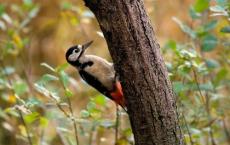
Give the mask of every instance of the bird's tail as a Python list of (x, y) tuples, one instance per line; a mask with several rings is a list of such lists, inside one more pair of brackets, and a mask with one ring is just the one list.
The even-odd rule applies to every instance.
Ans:
[(109, 94), (111, 95), (113, 100), (118, 104), (127, 112), (127, 109), (125, 103), (126, 105), (125, 100), (122, 89), (121, 83), (117, 80), (115, 84), (115, 87), (114, 91)]

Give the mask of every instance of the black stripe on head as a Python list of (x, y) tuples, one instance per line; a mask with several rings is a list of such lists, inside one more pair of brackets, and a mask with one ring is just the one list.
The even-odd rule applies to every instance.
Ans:
[(66, 53), (65, 55), (67, 62), (69, 62), (68, 58), (72, 53), (75, 48), (76, 50), (76, 46), (69, 48)]
[(81, 46), (79, 45), (75, 45), (77, 46), (74, 46), (68, 49), (65, 56), (68, 63), (69, 63), (74, 66), (76, 66), (76, 64), (77, 62), (84, 52)]

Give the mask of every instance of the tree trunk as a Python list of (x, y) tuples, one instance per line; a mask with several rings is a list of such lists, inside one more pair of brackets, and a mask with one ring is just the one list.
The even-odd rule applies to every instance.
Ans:
[(160, 47), (155, 38), (154, 33), (144, 7), (143, 0), (84, 0), (87, 7), (89, 7), (95, 15), (106, 40), (113, 60), (115, 65), (115, 71), (119, 74), (126, 100), (129, 115), (136, 145), (179, 145), (183, 144), (183, 139), (178, 122), (178, 118), (176, 110), (176, 105), (170, 81), (169, 82), (167, 71), (160, 53)]

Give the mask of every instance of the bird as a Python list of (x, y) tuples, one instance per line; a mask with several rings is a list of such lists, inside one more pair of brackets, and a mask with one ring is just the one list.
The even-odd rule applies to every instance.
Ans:
[(119, 78), (116, 74), (113, 63), (108, 62), (107, 60), (98, 56), (94, 55), (89, 55), (85, 54), (86, 50), (93, 42), (94, 41), (90, 41), (82, 45), (76, 45), (69, 48), (66, 52), (66, 59), (68, 63), (77, 69), (82, 79), (88, 84), (94, 88), (105, 96), (112, 100), (117, 104), (121, 106), (124, 110), (126, 110), (124, 97), (121, 84), (119, 80)]

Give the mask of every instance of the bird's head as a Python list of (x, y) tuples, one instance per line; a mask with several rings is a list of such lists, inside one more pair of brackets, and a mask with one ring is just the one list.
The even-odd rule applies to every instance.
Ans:
[(72, 47), (69, 48), (66, 53), (66, 58), (67, 62), (71, 64), (75, 64), (75, 62), (79, 60), (79, 58), (83, 55), (85, 51), (93, 42), (94, 41), (89, 41), (91, 42), (88, 42), (82, 45), (76, 45)]

